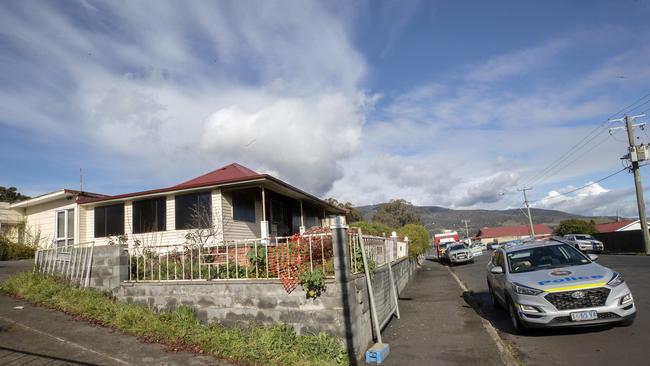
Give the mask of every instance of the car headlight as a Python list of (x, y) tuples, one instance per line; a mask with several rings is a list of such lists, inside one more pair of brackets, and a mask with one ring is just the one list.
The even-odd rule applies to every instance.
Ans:
[(615, 272), (612, 278), (607, 284), (613, 287), (619, 286), (621, 284), (625, 282), (621, 275), (619, 273)]
[(537, 312), (537, 313), (541, 312), (537, 307), (529, 305), (520, 304), (520, 307), (522, 311), (527, 312)]
[(623, 305), (629, 303), (633, 301), (633, 297), (632, 297), (631, 293), (629, 293), (627, 294), (621, 298), (620, 303), (620, 305)]
[(537, 289), (525, 286), (522, 285), (517, 283), (513, 283), (512, 286), (513, 289), (516, 293), (524, 295), (539, 295), (539, 294), (544, 292), (544, 291)]

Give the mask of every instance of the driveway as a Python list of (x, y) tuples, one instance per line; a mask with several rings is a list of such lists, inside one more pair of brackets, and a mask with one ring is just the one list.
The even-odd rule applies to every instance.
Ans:
[[(122, 334), (103, 327), (96, 327), (74, 319), (60, 312), (33, 306), (25, 302), (0, 294), (0, 365), (169, 365), (231, 365), (233, 364), (208, 357), (182, 352), (166, 352), (162, 345), (142, 343), (135, 337)], [(32, 270), (32, 261), (0, 261), (0, 281), (17, 271)]]
[(631, 327), (610, 327), (584, 328), (577, 330), (565, 330), (539, 331), (525, 335), (515, 335), (505, 312), (492, 308), (487, 290), (485, 269), (492, 252), (487, 252), (472, 264), (450, 267), (473, 294), (480, 307), (482, 315), (493, 324), (503, 338), (513, 344), (526, 365), (637, 365), (648, 364), (648, 355), (646, 350), (650, 328), (650, 319), (647, 315), (650, 311), (650, 256), (602, 255), (597, 262), (621, 273), (631, 289), (637, 306), (637, 318)]

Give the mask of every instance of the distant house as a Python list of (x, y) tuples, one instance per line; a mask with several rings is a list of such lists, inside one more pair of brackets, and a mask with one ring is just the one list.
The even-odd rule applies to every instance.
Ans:
[[(516, 225), (514, 226), (488, 227), (481, 228), (476, 238), (480, 240), (483, 243), (487, 244), (495, 241), (500, 242), (522, 239), (530, 237), (530, 225)], [(542, 236), (548, 236), (552, 235), (553, 231), (549, 226), (542, 224), (533, 225), (536, 237)]]
[(209, 227), (217, 228), (216, 241), (222, 241), (292, 235), (310, 227), (324, 225), (329, 215), (344, 214), (345, 211), (267, 174), (260, 174), (239, 164), (231, 164), (195, 178), (170, 187), (110, 196), (65, 189), (10, 205), (11, 209), (22, 215), (28, 229), (39, 233), (41, 246), (49, 246), (51, 242), (60, 245), (93, 241), (97, 244), (107, 243), (110, 237), (125, 235), (131, 240), (135, 238), (153, 240), (162, 245), (183, 244), (189, 231)]
[(0, 202), (0, 235), (8, 236), (13, 240), (19, 240), (18, 234), (19, 236), (18, 227), (22, 224), (23, 220), (22, 215), (17, 211), (10, 208), (10, 203), (6, 202)]
[(640, 225), (640, 220), (624, 220), (622, 221), (611, 222), (609, 223), (597, 224), (595, 225), (597, 232), (602, 233), (621, 231), (641, 230)]

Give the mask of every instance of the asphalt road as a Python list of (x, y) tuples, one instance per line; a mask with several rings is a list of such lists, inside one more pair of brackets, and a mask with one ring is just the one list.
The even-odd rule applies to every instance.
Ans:
[(503, 339), (513, 345), (520, 358), (527, 365), (650, 365), (650, 357), (647, 348), (650, 344), (650, 257), (619, 255), (601, 255), (597, 262), (621, 273), (628, 284), (634, 296), (637, 309), (637, 316), (634, 324), (628, 327), (606, 327), (536, 331), (525, 335), (515, 335), (507, 316), (506, 312), (492, 308), (487, 290), (486, 277), (486, 265), (493, 252), (487, 251), (472, 264), (460, 265), (451, 267), (472, 293), (475, 300), (480, 308), (479, 314), (488, 320), (496, 328)]

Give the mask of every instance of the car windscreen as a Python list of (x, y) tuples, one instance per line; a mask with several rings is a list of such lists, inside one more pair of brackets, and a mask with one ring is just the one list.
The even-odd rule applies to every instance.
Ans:
[(575, 238), (579, 240), (592, 240), (593, 238), (592, 236), (588, 235), (576, 235)]
[(558, 245), (549, 245), (524, 249), (507, 253), (508, 264), (510, 273), (516, 273), (527, 272), (545, 269), (563, 267), (586, 264), (591, 262), (585, 256), (571, 246), (564, 244)]
[(463, 245), (453, 245), (448, 248), (448, 251), (452, 251), (465, 249), (467, 248)]

